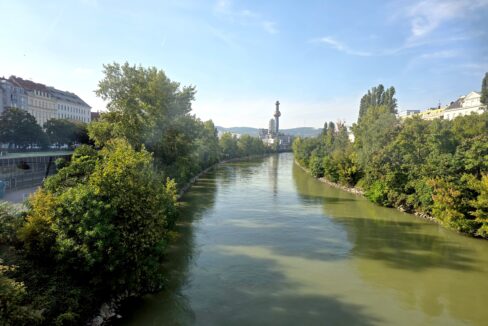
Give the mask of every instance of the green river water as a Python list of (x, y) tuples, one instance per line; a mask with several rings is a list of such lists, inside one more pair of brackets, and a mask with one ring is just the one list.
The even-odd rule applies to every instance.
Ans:
[(131, 303), (122, 313), (123, 325), (488, 325), (488, 241), (468, 238), (408, 214), (374, 205), (363, 198), (328, 186), (309, 176), (294, 163), (292, 154), (282, 154), (255, 160), (225, 164), (201, 178), (184, 197), (182, 218), (177, 228), (179, 237), (169, 251), (167, 264), (168, 284), (163, 292)]

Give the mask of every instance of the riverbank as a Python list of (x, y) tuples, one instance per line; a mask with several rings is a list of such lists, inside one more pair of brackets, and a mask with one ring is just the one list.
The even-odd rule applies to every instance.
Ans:
[[(113, 299), (109, 302), (103, 303), (100, 308), (98, 313), (91, 321), (88, 325), (95, 326), (100, 326), (109, 323), (115, 319), (121, 319), (122, 315), (120, 314), (120, 310), (126, 300), (127, 300), (133, 295), (127, 294), (124, 296)], [(177, 200), (180, 201), (184, 194), (188, 192), (195, 183), (203, 176), (209, 172), (219, 167), (220, 165), (233, 162), (239, 162), (257, 158), (265, 157), (274, 153), (267, 153), (267, 154), (244, 156), (246, 157), (239, 157), (220, 161), (207, 168), (203, 170), (193, 177), (182, 187), (177, 196)]]
[[(331, 181), (324, 178), (326, 177), (316, 178), (316, 179), (328, 185), (342, 190), (353, 194), (361, 196), (366, 198), (363, 190), (356, 187), (348, 187)], [(430, 215), (424, 212), (406, 209), (404, 206), (397, 206), (393, 207), (400, 211), (406, 213), (411, 214), (431, 222), (444, 226), (441, 222)], [(296, 160), (294, 160), (294, 163), (312, 177), (310, 170), (304, 167)], [(467, 234), (458, 231), (456, 232), (463, 235), (467, 235)]]

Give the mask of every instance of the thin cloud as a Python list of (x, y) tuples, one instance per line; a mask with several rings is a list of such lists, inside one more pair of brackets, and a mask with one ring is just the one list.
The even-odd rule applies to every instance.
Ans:
[(262, 24), (264, 30), (270, 34), (277, 34), (278, 32), (278, 30), (276, 26), (276, 23), (268, 21), (264, 21)]
[(443, 51), (438, 51), (427, 53), (425, 53), (419, 56), (420, 59), (445, 59), (457, 57), (460, 55), (460, 52), (455, 50), (441, 50)]
[(336, 50), (350, 55), (361, 56), (370, 56), (374, 55), (370, 52), (353, 50), (343, 43), (329, 36), (328, 36), (317, 39), (316, 39), (311, 42), (324, 44)]
[(445, 23), (456, 18), (467, 17), (476, 10), (488, 6), (488, 0), (469, 0), (465, 1), (455, 0), (423, 0), (417, 2), (402, 10), (406, 13), (406, 17), (410, 19), (410, 29), (411, 35), (407, 42), (413, 42), (428, 35)]
[(248, 26), (257, 26), (259, 27), (269, 34), (277, 34), (279, 31), (276, 23), (264, 17), (260, 13), (247, 9), (239, 10), (235, 8), (230, 0), (218, 0), (214, 7), (214, 12), (220, 16), (223, 17), (232, 22)]

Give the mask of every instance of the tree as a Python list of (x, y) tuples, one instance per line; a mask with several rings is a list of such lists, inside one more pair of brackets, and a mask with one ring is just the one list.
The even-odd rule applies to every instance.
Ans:
[(376, 87), (374, 87), (365, 94), (361, 99), (360, 104), (360, 108), (358, 122), (364, 116), (369, 109), (381, 106), (385, 106), (389, 112), (396, 114), (397, 102), (394, 96), (395, 94), (395, 88), (391, 87), (386, 90), (382, 84), (381, 84)]
[(47, 147), (48, 143), (47, 137), (40, 126), (38, 125), (34, 116), (24, 110), (16, 108), (7, 108), (0, 116), (0, 142), (9, 144), (10, 149), (19, 147), (24, 149), (30, 146), (36, 146)]
[[(165, 139), (172, 141), (171, 137), (166, 137), (168, 133), (174, 133), (176, 120), (189, 114), (191, 110), (191, 102), (194, 98), (195, 90), (194, 86), (180, 87), (179, 83), (170, 80), (163, 71), (153, 67), (147, 68), (132, 66), (127, 63), (123, 64), (114, 63), (104, 65), (104, 72), (105, 76), (99, 83), (96, 94), (108, 102), (107, 108), (112, 115), (102, 115), (101, 120), (113, 123), (113, 136), (126, 138), (132, 146), (138, 149), (145, 144), (149, 150), (154, 152), (157, 159), (169, 153), (165, 152), (158, 153), (152, 149)], [(168, 147), (173, 147), (170, 143)]]
[(397, 128), (399, 123), (394, 113), (393, 114), (388, 106), (383, 105), (376, 107), (372, 107), (366, 111), (365, 115), (360, 119), (358, 119), (358, 123), (353, 125), (353, 130), (355, 137), (355, 142), (354, 144), (357, 150), (359, 163), (364, 170), (371, 160), (373, 155), (381, 149), (385, 147), (387, 143), (394, 139), (398, 130)]
[(223, 133), (219, 141), (219, 147), (221, 148), (222, 156), (227, 159), (236, 157), (238, 155), (237, 138), (238, 137), (234, 136), (229, 132), (224, 132), (226, 133)]
[[(45, 287), (41, 294), (54, 293), (49, 299), (46, 319), (47, 323), (68, 319), (74, 324), (82, 323), (101, 303), (121, 295), (136, 295), (160, 289), (163, 279), (160, 267), (168, 238), (168, 232), (176, 219), (176, 189), (173, 181), (165, 180), (154, 170), (152, 155), (144, 149), (136, 152), (126, 140), (116, 139), (109, 142), (98, 152), (87, 146), (77, 148), (69, 165), (59, 171), (59, 176), (48, 178), (47, 184), (30, 198), (26, 221), (17, 233), (25, 254), (33, 260), (32, 270), (40, 270), (38, 278), (52, 274), (56, 282), (38, 282), (37, 287)], [(62, 287), (61, 294), (55, 287)], [(60, 302), (63, 298), (68, 302)]]
[(483, 105), (488, 106), (488, 72), (486, 72), (482, 82), (481, 93), (481, 98), (480, 100)]

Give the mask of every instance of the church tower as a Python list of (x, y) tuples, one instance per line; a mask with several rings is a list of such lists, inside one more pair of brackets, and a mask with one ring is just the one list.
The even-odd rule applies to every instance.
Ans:
[(275, 120), (276, 135), (280, 134), (279, 133), (279, 118), (281, 115), (280, 111), (279, 110), (280, 101), (276, 101), (275, 106), (276, 104), (276, 109), (274, 114)]

